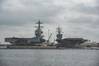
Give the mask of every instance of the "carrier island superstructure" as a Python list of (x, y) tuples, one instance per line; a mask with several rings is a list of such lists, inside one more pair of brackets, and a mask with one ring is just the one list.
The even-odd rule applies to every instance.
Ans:
[[(44, 37), (42, 29), (44, 27), (40, 25), (42, 24), (40, 20), (35, 24), (37, 24), (35, 32), (35, 36), (32, 38), (25, 38), (13, 37), (5, 38), (5, 42), (9, 42), (11, 44), (6, 46), (8, 47), (6, 48), (36, 48), (34, 49), (42, 48), (40, 49), (44, 48), (49, 49), (50, 47), (50, 49), (54, 48), (54, 49), (62, 47), (60, 48), (74, 48), (78, 46), (76, 45), (81, 45), (79, 44), (86, 42), (84, 41), (88, 41), (82, 38), (63, 38), (63, 36), (62, 31), (60, 27), (57, 28), (57, 31), (56, 38), (57, 36), (56, 41), (58, 43), (55, 44), (51, 43), (53, 44), (49, 45), (49, 40), (44, 39), (43, 37)], [(51, 35), (48, 37), (51, 37), (52, 33)]]

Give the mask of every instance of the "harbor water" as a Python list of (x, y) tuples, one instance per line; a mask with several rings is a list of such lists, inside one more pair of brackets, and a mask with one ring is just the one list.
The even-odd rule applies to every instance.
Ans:
[(0, 49), (0, 66), (99, 66), (99, 57), (98, 53), (99, 55), (99, 50), (93, 50), (77, 49), (49, 49), (51, 50), (47, 49)]

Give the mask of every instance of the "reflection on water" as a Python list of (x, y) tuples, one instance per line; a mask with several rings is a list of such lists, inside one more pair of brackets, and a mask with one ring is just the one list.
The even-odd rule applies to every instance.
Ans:
[(98, 62), (97, 58), (98, 60), (98, 55), (97, 55), (99, 52), (99, 50), (75, 50), (77, 49), (73, 50), (71, 49), (59, 50), (40, 50), (40, 49), (38, 50), (34, 49), (36, 50), (32, 49), (15, 49), (15, 50), (13, 49), (9, 50), (11, 49), (7, 50), (9, 49), (3, 49), (1, 50), (0, 51), (0, 66), (98, 66)]

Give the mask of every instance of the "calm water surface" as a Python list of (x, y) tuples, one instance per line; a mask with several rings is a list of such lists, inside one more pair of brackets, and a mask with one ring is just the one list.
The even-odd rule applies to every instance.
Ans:
[(99, 66), (99, 60), (97, 59), (99, 59), (98, 55), (99, 57), (98, 53), (99, 55), (99, 50), (89, 50), (73, 49), (57, 50), (53, 49), (55, 50), (47, 50), (41, 49), (43, 50), (37, 49), (33, 50), (35, 49), (8, 49), (10, 50), (6, 49), (0, 49), (0, 66)]

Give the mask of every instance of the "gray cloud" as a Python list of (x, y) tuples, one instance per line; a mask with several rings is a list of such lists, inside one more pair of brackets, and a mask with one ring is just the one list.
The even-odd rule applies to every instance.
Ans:
[(6, 2), (2, 5), (3, 7), (2, 6), (3, 10), (2, 8), (3, 12), (2, 14), (1, 12), (0, 21), (1, 19), (0, 25), (6, 24), (7, 25), (15, 25), (25, 23), (32, 22), (38, 19), (40, 19), (45, 22), (50, 21), (48, 19), (51, 17), (56, 16), (62, 9), (62, 7), (61, 6), (57, 6), (49, 3), (49, 0), (48, 2), (46, 1), (41, 1), (43, 0), (39, 1), (35, 1), (29, 0), (30, 1), (23, 0), (22, 1), (18, 1), (20, 2), (19, 5), (13, 5), (13, 4), (8, 2), (7, 4)]
[(80, 12), (87, 14), (95, 15), (99, 15), (99, 6), (95, 5), (97, 6), (89, 6), (82, 4), (80, 4), (76, 6), (79, 6), (77, 10)]

